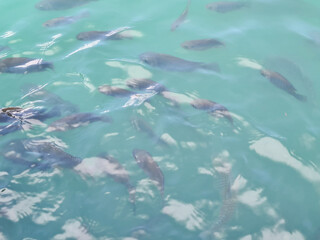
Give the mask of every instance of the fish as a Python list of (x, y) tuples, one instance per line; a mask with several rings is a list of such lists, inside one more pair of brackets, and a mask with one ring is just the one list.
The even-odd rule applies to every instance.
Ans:
[(103, 86), (99, 86), (99, 91), (104, 94), (111, 96), (118, 97), (131, 97), (129, 96), (136, 94), (133, 92), (122, 88), (116, 87), (115, 87), (108, 85), (101, 85)]
[(58, 26), (68, 25), (76, 22), (81, 19), (89, 16), (90, 15), (89, 12), (85, 12), (81, 14), (76, 16), (70, 16), (54, 18), (43, 23), (43, 26), (49, 28), (60, 27)]
[(166, 87), (159, 83), (149, 79), (139, 79), (133, 78), (127, 80), (126, 83), (127, 86), (135, 90), (143, 90), (154, 91), (160, 93), (164, 91), (166, 91)]
[(98, 1), (96, 0), (43, 0), (39, 2), (34, 6), (37, 8), (37, 9), (46, 11), (59, 10), (64, 10), (69, 9), (83, 5), (93, 1)]
[(43, 138), (29, 138), (25, 139), (19, 139), (8, 142), (2, 150), (1, 152), (5, 158), (12, 161), (17, 164), (25, 166), (28, 168), (32, 168), (40, 170), (46, 170), (58, 167), (68, 168), (72, 168), (79, 164), (82, 159), (75, 157), (68, 153), (64, 151), (59, 147), (55, 143)]
[(5, 51), (9, 51), (10, 49), (10, 47), (6, 46), (4, 46), (0, 45), (0, 52)]
[(207, 64), (200, 62), (196, 62), (185, 60), (180, 58), (165, 54), (161, 54), (153, 52), (145, 52), (140, 55), (139, 58), (142, 62), (153, 67), (168, 71), (186, 72), (190, 72), (198, 70), (205, 70), (219, 72), (219, 68), (218, 64), (213, 63), (211, 64)]
[(0, 72), (5, 73), (12, 73), (25, 74), (33, 72), (38, 72), (45, 71), (47, 68), (54, 69), (54, 67), (53, 63), (49, 62), (43, 61), (43, 59), (36, 59), (20, 57), (14, 57), (12, 58), (7, 58), (0, 60)]
[(78, 40), (85, 41), (105, 40), (114, 40), (131, 39), (132, 37), (132, 36), (124, 34), (121, 34), (121, 31), (125, 30), (122, 27), (121, 29), (110, 31), (91, 31), (83, 32), (79, 33), (76, 37)]
[(48, 128), (47, 127), (47, 132), (58, 131), (64, 131), (75, 128), (88, 125), (90, 123), (98, 121), (108, 122), (112, 121), (110, 117), (108, 116), (103, 116), (91, 113), (77, 113), (65, 117), (61, 119), (57, 120), (50, 124)]
[(188, 14), (189, 10), (189, 8), (191, 0), (189, 0), (187, 4), (186, 8), (183, 12), (179, 17), (179, 18), (174, 21), (171, 26), (171, 31), (175, 31), (185, 20)]
[(300, 101), (307, 101), (307, 97), (297, 93), (297, 91), (295, 88), (284, 76), (277, 72), (270, 71), (270, 70), (269, 70), (264, 69), (260, 70), (261, 75), (265, 77), (274, 85), (279, 88), (283, 90), (294, 97)]
[(233, 124), (233, 120), (227, 108), (220, 104), (212, 101), (211, 100), (201, 99), (195, 99), (190, 103), (192, 107), (196, 108), (197, 109), (206, 111), (210, 114), (216, 117), (223, 117), (227, 119), (231, 124)]
[(78, 107), (72, 103), (65, 100), (53, 93), (44, 89), (44, 86), (38, 86), (31, 84), (25, 84), (22, 90), (25, 95), (22, 97), (32, 101), (32, 103), (39, 103), (45, 106), (48, 106), (49, 112), (51, 116), (60, 117), (58, 116), (65, 115), (69, 115), (73, 113), (78, 112)]
[(158, 143), (165, 146), (167, 146), (169, 145), (158, 136), (157, 135), (149, 124), (142, 119), (135, 116), (131, 118), (131, 123), (136, 130), (139, 131), (146, 133), (148, 136), (149, 137), (154, 140)]
[(184, 48), (188, 50), (193, 50), (200, 51), (209, 49), (214, 47), (218, 47), (225, 46), (223, 45), (225, 44), (220, 41), (215, 39), (202, 39), (200, 40), (196, 40), (186, 41), (181, 44), (181, 47)]
[(153, 160), (152, 156), (146, 151), (138, 149), (134, 149), (132, 152), (133, 156), (135, 159), (140, 168), (148, 175), (150, 179), (154, 181), (157, 187), (161, 194), (162, 198), (164, 197), (164, 176), (160, 168), (157, 163)]
[(221, 13), (224, 13), (232, 11), (245, 7), (249, 5), (248, 2), (244, 2), (226, 1), (221, 1), (219, 2), (214, 2), (206, 5), (206, 7), (207, 9)]

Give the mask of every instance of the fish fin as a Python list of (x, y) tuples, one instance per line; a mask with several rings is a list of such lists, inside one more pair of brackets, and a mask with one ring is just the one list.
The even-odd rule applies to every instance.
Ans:
[(206, 70), (217, 72), (220, 72), (220, 68), (218, 64), (216, 63), (211, 63), (207, 64), (203, 64), (201, 65), (201, 69)]
[(297, 99), (300, 101), (305, 102), (307, 101), (307, 97), (303, 95), (296, 93), (291, 94)]

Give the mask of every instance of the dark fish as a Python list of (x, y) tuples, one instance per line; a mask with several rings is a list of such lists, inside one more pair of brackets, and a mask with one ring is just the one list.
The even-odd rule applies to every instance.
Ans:
[(90, 123), (98, 121), (109, 122), (111, 121), (111, 117), (98, 115), (91, 113), (76, 113), (78, 114), (73, 114), (63, 118), (55, 121), (51, 124), (50, 125), (47, 130), (48, 132), (57, 131), (64, 131), (75, 128), (88, 125)]
[(92, 1), (98, 1), (96, 0), (42, 0), (35, 5), (36, 8), (40, 10), (63, 10), (72, 8), (86, 4)]
[(149, 79), (130, 79), (126, 81), (126, 85), (131, 88), (137, 90), (145, 90), (154, 91), (159, 93), (165, 91), (166, 91), (166, 87), (161, 84)]
[(150, 65), (150, 66), (159, 68), (168, 71), (190, 72), (197, 70), (206, 70), (219, 72), (219, 66), (216, 64), (207, 64), (200, 62), (195, 62), (186, 60), (176, 57), (170, 55), (162, 54), (151, 52), (145, 52), (139, 56), (140, 60), (146, 64)]
[(134, 149), (132, 153), (133, 153), (133, 156), (135, 159), (140, 168), (142, 168), (147, 175), (148, 175), (150, 179), (156, 182), (156, 185), (160, 192), (161, 192), (162, 198), (164, 197), (164, 176), (160, 168), (156, 162), (155, 162), (150, 154), (144, 150)]
[(123, 29), (120, 30), (108, 31), (93, 31), (83, 32), (79, 33), (76, 37), (78, 40), (85, 41), (106, 40), (118, 40), (127, 39), (131, 39), (131, 37), (130, 36), (122, 35), (121, 32)]
[(103, 86), (99, 86), (99, 91), (104, 94), (111, 96), (118, 97), (128, 97), (135, 94), (134, 92), (124, 89), (116, 87), (115, 87), (108, 85), (101, 85)]
[(120, 164), (118, 160), (108, 155), (101, 155), (101, 157), (109, 164), (104, 164), (104, 172), (116, 182), (120, 183), (124, 185), (125, 185), (128, 190), (130, 197), (130, 201), (134, 206), (134, 211), (135, 209), (135, 193), (136, 191), (134, 186), (130, 183), (129, 174), (125, 168)]
[(214, 2), (209, 4), (208, 3), (206, 7), (210, 10), (215, 11), (220, 13), (224, 13), (235, 10), (242, 8), (249, 5), (248, 4), (247, 2), (236, 2), (226, 1), (222, 1), (220, 2)]
[(33, 72), (37, 72), (44, 71), (48, 68), (52, 69), (54, 68), (53, 64), (49, 62), (43, 61), (43, 59), (20, 58), (18, 58), (20, 57), (16, 58), (6, 58), (2, 60), (0, 60), (0, 72), (5, 73), (17, 73), (24, 74)]
[(37, 169), (44, 170), (56, 167), (60, 167), (71, 168), (75, 166), (81, 162), (81, 159), (73, 156), (59, 148), (56, 144), (45, 139), (20, 139), (18, 140), (14, 140), (6, 144), (2, 151), (4, 157), (18, 164), (23, 165), (29, 168), (33, 167)]
[(296, 98), (297, 99), (301, 101), (305, 101), (307, 100), (306, 96), (301, 95), (296, 92), (297, 91), (293, 85), (283, 76), (280, 74), (279, 73), (263, 69), (260, 72), (262, 76), (266, 77), (272, 84), (281, 89), (285, 91)]
[(71, 103), (63, 99), (57, 95), (44, 89), (44, 88), (40, 86), (30, 85), (25, 85), (25, 86), (23, 90), (25, 94), (24, 98), (27, 97), (28, 99), (46, 106), (48, 106), (49, 111), (51, 116), (54, 117), (52, 116), (58, 117), (62, 115), (68, 115), (70, 114), (78, 111), (78, 107)]
[(231, 124), (233, 124), (233, 120), (227, 108), (222, 105), (212, 101), (204, 99), (197, 99), (195, 100), (194, 100), (190, 103), (194, 108), (206, 111), (216, 117), (223, 117), (227, 119)]
[(181, 46), (182, 47), (188, 50), (198, 50), (196, 51), (206, 50), (215, 47), (219, 47), (224, 46), (224, 43), (221, 42), (215, 39), (203, 39), (199, 40), (195, 40), (187, 41), (182, 43)]
[(189, 8), (189, 7), (191, 0), (189, 0), (185, 10), (184, 11), (179, 17), (179, 18), (174, 21), (174, 22), (171, 26), (171, 31), (175, 31), (176, 29), (177, 28), (184, 22), (188, 14)]
[(146, 133), (148, 136), (149, 137), (154, 140), (158, 143), (165, 146), (168, 146), (168, 144), (164, 141), (157, 135), (149, 124), (140, 118), (136, 117), (133, 117), (131, 120), (131, 122), (134, 128), (138, 131), (140, 131)]
[(60, 17), (49, 20), (44, 23), (43, 22), (43, 26), (48, 28), (57, 27), (74, 23), (81, 19), (89, 16), (89, 13), (87, 12), (85, 12), (81, 14), (76, 16), (72, 16)]

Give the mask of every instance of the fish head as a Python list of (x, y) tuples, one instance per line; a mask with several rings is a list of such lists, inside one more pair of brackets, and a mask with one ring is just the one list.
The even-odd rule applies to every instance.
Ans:
[(261, 70), (260, 71), (261, 75), (265, 77), (269, 77), (270, 75), (270, 71), (263, 69)]
[(52, 70), (54, 70), (54, 66), (53, 63), (49, 62), (44, 62), (39, 65), (39, 70), (44, 70), (48, 68)]
[(42, 24), (43, 26), (48, 28), (53, 27), (54, 27), (54, 22), (52, 21), (47, 21)]
[(216, 3), (209, 3), (211, 4), (207, 4), (206, 7), (207, 9), (211, 10), (215, 10), (217, 6), (216, 7)]
[(157, 64), (157, 55), (155, 53), (149, 52), (144, 52), (146, 53), (142, 53), (139, 57), (140, 60), (144, 63), (151, 66), (156, 66)]
[(138, 164), (139, 166), (143, 166), (143, 158), (145, 151), (144, 151), (140, 149), (134, 149), (132, 152), (133, 156)]

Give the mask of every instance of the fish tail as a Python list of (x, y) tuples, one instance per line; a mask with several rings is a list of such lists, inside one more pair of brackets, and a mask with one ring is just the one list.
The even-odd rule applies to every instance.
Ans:
[(208, 64), (203, 64), (201, 65), (201, 69), (210, 71), (219, 72), (220, 72), (220, 68), (218, 64), (216, 63), (212, 63)]
[(303, 95), (296, 93), (291, 94), (297, 99), (300, 101), (305, 102), (307, 101), (307, 97)]

